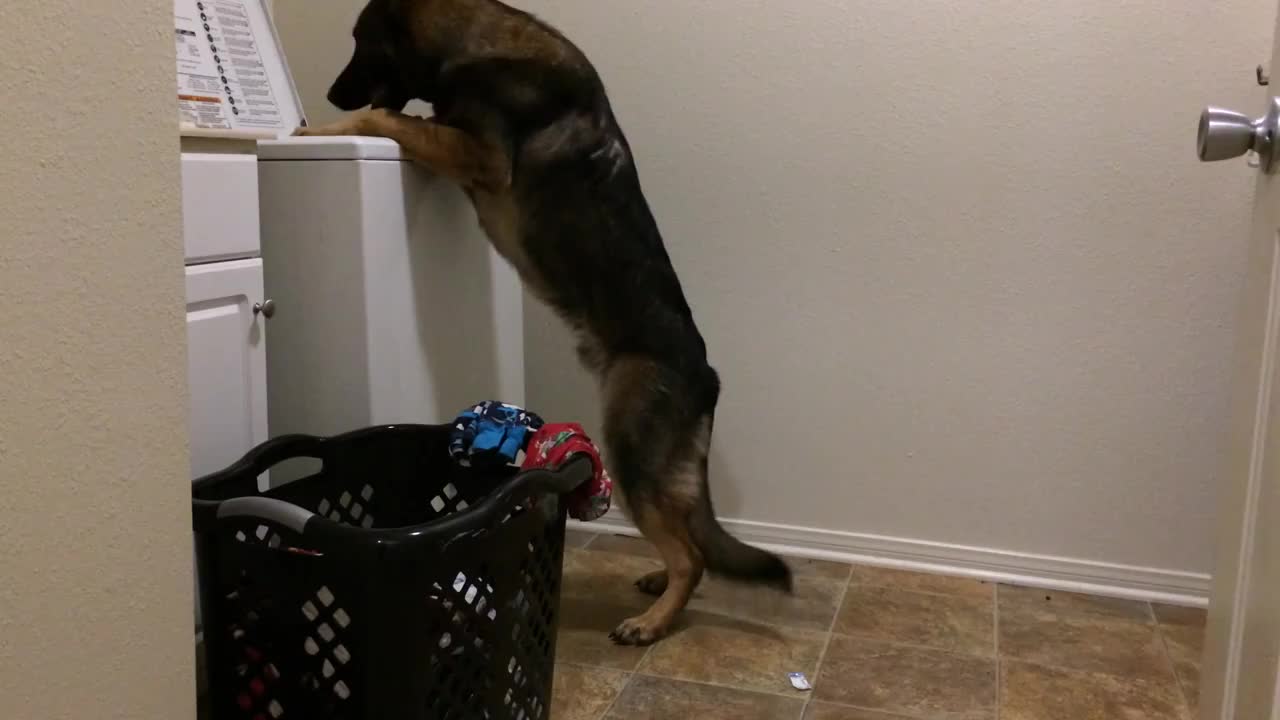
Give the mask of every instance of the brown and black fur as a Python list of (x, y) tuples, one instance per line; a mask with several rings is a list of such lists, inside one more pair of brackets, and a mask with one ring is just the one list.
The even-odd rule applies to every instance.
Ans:
[[(631, 150), (614, 116), (603, 83), (584, 54), (559, 32), (532, 16), (493, 0), (371, 0), (355, 27), (356, 53), (329, 92), (329, 101), (346, 111), (367, 107), (331, 125), (299, 130), (300, 135), (380, 135), (398, 141), (412, 157), (465, 188), (494, 247), (516, 268), (529, 290), (556, 310), (578, 335), (581, 361), (598, 379), (603, 395), (607, 460), (633, 521), (661, 553), (667, 569), (636, 581), (641, 590), (660, 597), (643, 615), (623, 621), (611, 635), (620, 644), (648, 644), (664, 635), (707, 569), (733, 579), (791, 590), (791, 571), (779, 557), (744, 544), (727, 534), (715, 519), (707, 483), (708, 449), (720, 386), (642, 190)], [(401, 114), (412, 98), (431, 102), (435, 116), (427, 120)]]

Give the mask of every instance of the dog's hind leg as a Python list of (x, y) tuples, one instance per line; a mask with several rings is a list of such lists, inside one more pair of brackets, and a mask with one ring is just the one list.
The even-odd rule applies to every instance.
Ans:
[(635, 586), (643, 593), (657, 597), (662, 595), (666, 590), (668, 583), (668, 578), (667, 571), (664, 569), (646, 574), (635, 581)]
[(622, 622), (610, 637), (620, 644), (641, 645), (650, 643), (665, 635), (701, 580), (706, 563), (691, 531), (701, 491), (697, 443), (695, 438), (696, 410), (691, 408), (680, 376), (644, 357), (626, 356), (611, 359), (604, 373), (605, 437), (611, 474), (615, 477), (635, 525), (658, 550), (666, 566), (664, 571), (650, 576), (650, 591), (660, 596), (645, 613)]
[(643, 614), (623, 621), (610, 635), (616, 643), (627, 645), (647, 645), (663, 637), (686, 605), (702, 577), (704, 569), (704, 562), (689, 533), (687, 514), (671, 508), (645, 504), (638, 508), (633, 504), (631, 511), (633, 519), (646, 538), (656, 546), (664, 560), (665, 570), (654, 574), (662, 586), (658, 599)]

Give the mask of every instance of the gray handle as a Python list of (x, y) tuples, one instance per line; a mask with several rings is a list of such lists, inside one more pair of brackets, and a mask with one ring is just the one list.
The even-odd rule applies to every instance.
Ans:
[(273, 299), (267, 299), (260, 303), (255, 303), (253, 306), (253, 311), (255, 315), (259, 314), (268, 320), (275, 316), (276, 306)]
[(1268, 173), (1275, 169), (1277, 136), (1280, 132), (1280, 98), (1271, 98), (1267, 114), (1255, 119), (1234, 111), (1213, 107), (1205, 108), (1200, 117), (1197, 134), (1197, 155), (1202, 162), (1211, 162), (1232, 159), (1253, 151), (1257, 154), (1261, 168)]
[(259, 497), (243, 497), (222, 501), (218, 506), (217, 518), (248, 517), (262, 519), (284, 526), (300, 534), (304, 533), (307, 523), (316, 516), (311, 512), (288, 502), (271, 498)]

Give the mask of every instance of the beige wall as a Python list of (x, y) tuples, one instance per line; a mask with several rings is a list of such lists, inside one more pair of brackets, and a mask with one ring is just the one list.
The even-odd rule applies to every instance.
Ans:
[[(726, 386), (717, 424), (713, 481), (720, 513), (731, 518), (1207, 573), (1234, 310), (1241, 279), (1251, 174), (1241, 163), (1199, 167), (1192, 150), (1195, 115), (1205, 102), (1262, 108), (1251, 68), (1268, 54), (1274, 0), (1083, 2), (739, 2), (530, 0), (523, 5), (561, 26), (595, 58), (634, 146), (645, 186)], [(345, 61), (358, 0), (322, 4), (277, 0), (285, 42), (307, 106), (317, 119), (331, 117), (323, 91)], [(591, 385), (576, 369), (568, 338), (536, 305), (527, 315), (529, 403), (554, 417), (597, 418)]]
[(13, 720), (66, 718), (175, 719), (194, 717), (189, 487), (187, 464), (184, 305), (174, 93), (172, 1), (120, 0), (102, 4), (70, 0), (8, 0), (0, 6), (0, 157), (0, 430), (0, 717)]

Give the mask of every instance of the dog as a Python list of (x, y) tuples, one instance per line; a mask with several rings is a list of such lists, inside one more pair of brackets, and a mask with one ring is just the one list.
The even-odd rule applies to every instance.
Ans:
[[(328, 92), (328, 101), (350, 114), (333, 124), (299, 129), (297, 134), (378, 136), (396, 140), (410, 157), (460, 186), (472, 200), (480, 224), (499, 253), (514, 266), (530, 293), (553, 309), (576, 333), (580, 361), (597, 378), (603, 401), (605, 457), (633, 522), (660, 553), (666, 569), (640, 578), (635, 585), (658, 599), (641, 615), (623, 620), (609, 636), (619, 645), (647, 645), (666, 635), (706, 571), (734, 580), (792, 591), (792, 573), (782, 558), (734, 539), (717, 521), (708, 488), (708, 454), (720, 385), (641, 186), (631, 149), (615, 117), (601, 79), (584, 53), (561, 33), (536, 17), (495, 0), (370, 0), (354, 27), (355, 52)], [(413, 98), (432, 104), (433, 118), (420, 118), (401, 112)]]

